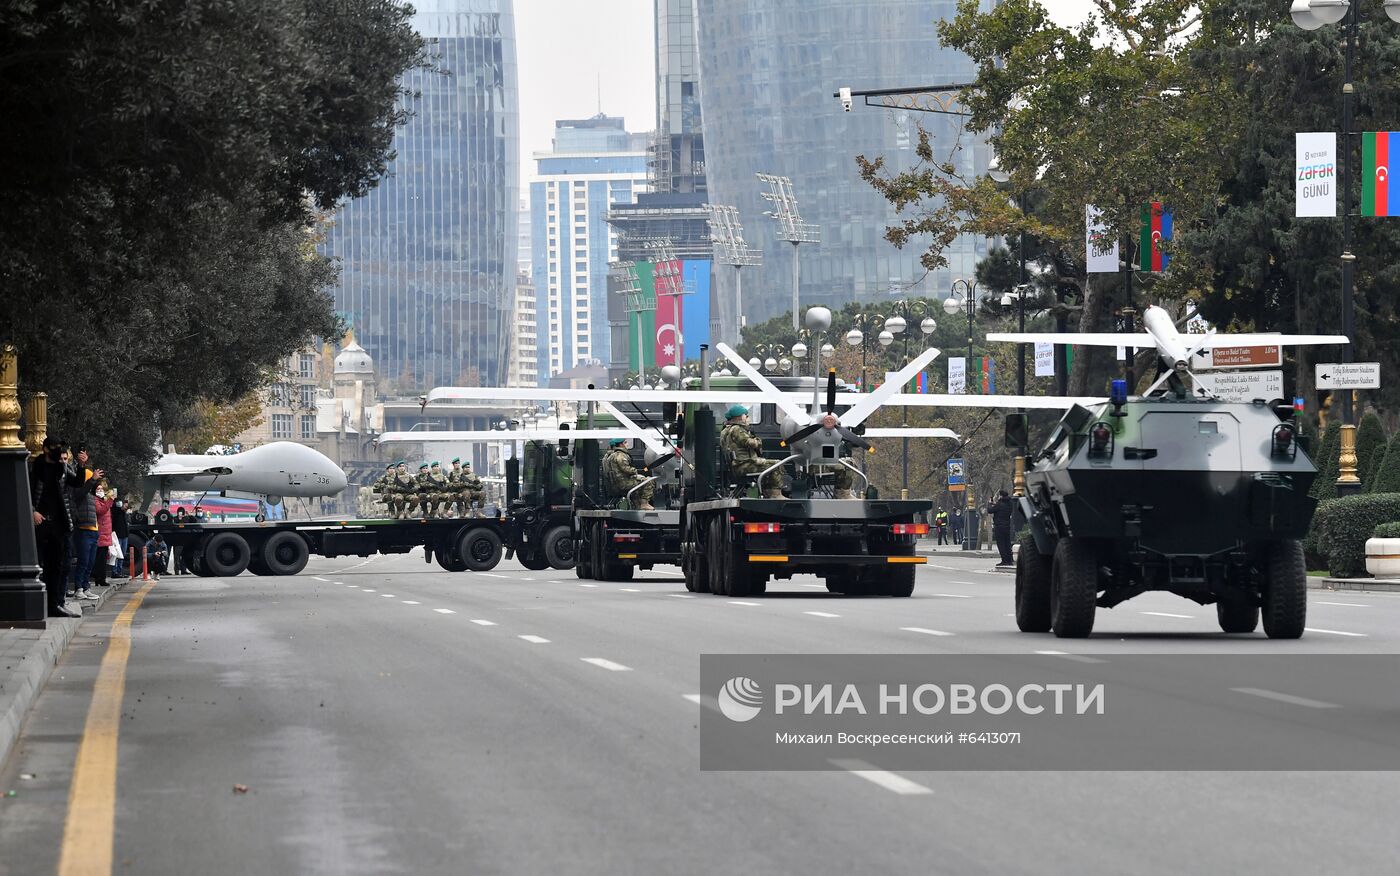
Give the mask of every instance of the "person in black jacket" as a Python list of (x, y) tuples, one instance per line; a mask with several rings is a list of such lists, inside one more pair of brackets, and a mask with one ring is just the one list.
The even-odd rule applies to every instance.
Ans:
[[(111, 578), (116, 579), (123, 579), (127, 577), (127, 570), (129, 566), (128, 555), (129, 531), (128, 500), (121, 498), (116, 498), (111, 507), (111, 515), (113, 539), (120, 547), (122, 559), (112, 562)], [(113, 488), (112, 495), (117, 497), (117, 491)]]
[(1013, 565), (1013, 560), (1011, 544), (1011, 533), (1012, 503), (1010, 496), (1005, 490), (1001, 490), (994, 501), (987, 505), (985, 511), (992, 519), (992, 534), (1000, 554), (1001, 559), (998, 565), (1003, 566)]
[(41, 568), (41, 577), (46, 587), (47, 609), (49, 617), (80, 617), (81, 613), (65, 608), (65, 594), (68, 565), (69, 536), (73, 528), (74, 517), (66, 488), (78, 485), (69, 482), (73, 479), (66, 467), (67, 447), (61, 439), (50, 437), (43, 442), (43, 454), (31, 462), (30, 481), (32, 517)]

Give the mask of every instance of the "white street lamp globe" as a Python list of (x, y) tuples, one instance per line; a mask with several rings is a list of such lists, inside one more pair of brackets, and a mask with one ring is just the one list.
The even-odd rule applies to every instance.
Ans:
[(800, 342), (793, 346), (791, 352), (793, 357), (797, 359), (805, 358), (807, 354), (807, 346)]
[(634, 384), (629, 388), (633, 391), (640, 391), (642, 387), (638, 384)]
[(723, 376), (727, 377), (729, 376), (733, 376), (733, 372), (726, 366), (719, 372), (719, 376)]
[(1290, 9), (1290, 14), (1295, 24), (1301, 28), (1309, 31), (1318, 29), (1322, 26), (1323, 22), (1315, 16), (1310, 7), (1309, 0), (1293, 0)]
[(756, 357), (753, 357), (748, 360), (748, 364), (752, 367), (756, 369), (760, 367), (762, 363), (761, 360)]
[(662, 381), (669, 383), (676, 383), (680, 381), (681, 371), (676, 365), (666, 365), (661, 370)]
[(789, 371), (792, 369), (793, 361), (785, 357), (780, 359), (778, 365), (780, 370)]
[(851, 329), (845, 336), (845, 341), (851, 346), (859, 346), (863, 340), (863, 333), (858, 329)]
[(963, 299), (958, 297), (949, 297), (943, 301), (942, 307), (949, 316), (956, 315), (963, 309)]
[(829, 343), (822, 344), (821, 351), (822, 355), (826, 357), (830, 357), (834, 355), (835, 351), (835, 347)]
[(935, 332), (937, 328), (937, 322), (931, 317), (926, 317), (921, 321), (920, 326), (921, 332), (926, 335), (929, 335)]
[(890, 331), (886, 330), (880, 332), (878, 336), (878, 342), (883, 346), (888, 346), (893, 343), (894, 337)]
[(1384, 0), (1384, 9), (1388, 17), (1393, 21), (1400, 22), (1400, 0)]
[(900, 316), (893, 316), (885, 320), (884, 328), (894, 334), (902, 334), (906, 328), (906, 320)]
[(996, 184), (1004, 184), (1010, 181), (1010, 173), (1005, 170), (1002, 166), (998, 155), (994, 153), (991, 158), (988, 168), (988, 175)]
[(805, 324), (808, 329), (814, 332), (826, 331), (830, 327), (832, 320), (832, 313), (827, 307), (815, 306), (807, 310), (805, 316)]
[(1000, 304), (1002, 307), (1009, 308), (1015, 303), (1014, 297), (1009, 293), (1005, 293), (1000, 300)]
[(776, 369), (777, 365), (777, 361), (773, 357), (769, 357), (763, 362), (765, 370), (772, 371)]
[(1309, 0), (1308, 6), (1313, 16), (1324, 25), (1329, 25), (1338, 23), (1346, 16), (1350, 9), (1350, 0)]

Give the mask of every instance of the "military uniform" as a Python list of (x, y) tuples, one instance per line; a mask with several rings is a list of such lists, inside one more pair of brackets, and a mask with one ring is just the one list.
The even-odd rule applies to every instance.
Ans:
[[(720, 445), (722, 450), (726, 455), (731, 472), (742, 475), (758, 474), (773, 465), (773, 461), (766, 460), (761, 453), (761, 441), (742, 424), (737, 422), (730, 422), (721, 430)], [(761, 487), (765, 498), (782, 498), (780, 470), (775, 470), (762, 479)]]
[[(371, 485), (370, 492), (377, 496), (377, 501), (383, 503), (392, 510), (390, 498), (392, 487), (394, 465), (390, 464), (386, 469), (383, 475)], [(367, 511), (366, 515), (374, 513), (373, 501)]]
[[(485, 501), (484, 485), (480, 478), (471, 470), (469, 462), (463, 468), (459, 477), (460, 500), (463, 516), (470, 509), (473, 516), (479, 516), (480, 508), (484, 507)], [(476, 507), (472, 508), (474, 502)]]
[(433, 497), (437, 491), (428, 473), (429, 466), (425, 463), (419, 466), (418, 472), (414, 479), (414, 492), (423, 518), (429, 517), (433, 506)]
[(818, 474), (829, 470), (833, 475), (833, 485), (835, 492), (835, 498), (854, 498), (852, 493), (853, 479), (851, 471), (844, 465), (838, 465), (833, 466), (823, 465), (813, 465), (809, 467)]
[(394, 517), (399, 518), (405, 517), (417, 507), (416, 486), (416, 480), (409, 474), (406, 464), (400, 463), (397, 467), (390, 488), (391, 511)]
[[(625, 497), (629, 491), (645, 480), (644, 476), (633, 467), (630, 456), (626, 449), (619, 445), (612, 448), (603, 461), (602, 468), (605, 486), (611, 494), (619, 498)], [(633, 494), (638, 508), (642, 510), (652, 510), (653, 482), (647, 482)]]
[(450, 507), (453, 500), (452, 486), (441, 471), (440, 463), (434, 462), (428, 475), (428, 485), (430, 490), (429, 499), (431, 503), (430, 515), (437, 516), (439, 508), (445, 503)]

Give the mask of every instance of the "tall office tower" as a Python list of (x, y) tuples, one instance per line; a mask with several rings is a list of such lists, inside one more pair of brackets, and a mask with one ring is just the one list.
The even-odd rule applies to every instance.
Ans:
[(628, 134), (623, 119), (600, 114), (590, 119), (557, 121), (552, 152), (534, 154), (538, 169), (530, 188), (533, 272), (535, 286), (538, 376), (543, 380), (592, 361), (607, 361), (610, 346), (607, 291), (608, 264), (617, 258), (617, 234), (605, 221), (613, 206), (632, 203), (639, 192), (647, 191), (647, 134)]
[[(754, 175), (760, 172), (790, 177), (802, 219), (816, 225), (821, 241), (801, 246), (801, 307), (820, 304), (835, 308), (853, 300), (876, 300), (892, 294), (946, 296), (953, 278), (971, 276), (986, 247), (985, 239), (965, 237), (950, 247), (950, 267), (927, 273), (920, 265), (918, 240), (898, 251), (882, 237), (886, 227), (898, 221), (890, 205), (859, 177), (855, 156), (883, 156), (892, 172), (914, 165), (919, 124), (931, 132), (936, 156), (952, 155), (961, 173), (985, 172), (987, 151), (980, 139), (961, 131), (961, 117), (858, 105), (846, 113), (833, 95), (841, 85), (862, 89), (913, 87), (972, 81), (976, 69), (965, 55), (940, 46), (935, 30), (940, 16), (953, 16), (956, 4), (923, 0), (696, 0), (701, 96), (705, 126), (706, 175), (710, 202), (737, 206), (748, 242), (763, 250), (763, 267), (744, 269), (744, 316), (752, 326), (791, 308), (792, 246), (776, 238), (777, 223), (762, 214), (772, 207), (760, 196), (765, 187)], [(722, 322), (734, 325), (732, 271), (717, 271)]]
[(416, 0), (414, 23), (438, 69), (409, 70), (402, 81), (413, 116), (398, 132), (393, 145), (396, 155), (388, 174), (374, 190), (338, 209), (323, 252), (341, 260), (341, 278), (335, 292), (336, 306), (356, 330), (356, 338), (374, 358), (386, 384), (400, 392), (466, 381), (496, 386), (504, 376), (504, 342), (517, 275), (518, 123), (515, 35), (512, 0)]
[(655, 0), (657, 126), (652, 147), (652, 165), (653, 187), (656, 192), (682, 194), (695, 193), (703, 196), (706, 190), (704, 145), (694, 11), (694, 0)]

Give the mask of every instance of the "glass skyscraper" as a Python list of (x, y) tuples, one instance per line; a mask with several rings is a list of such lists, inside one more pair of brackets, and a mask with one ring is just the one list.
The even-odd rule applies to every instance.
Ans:
[[(770, 206), (759, 195), (766, 187), (754, 177), (759, 172), (791, 177), (803, 220), (816, 224), (821, 242), (801, 245), (801, 304), (839, 306), (847, 301), (880, 299), (892, 294), (946, 296), (953, 278), (970, 277), (987, 241), (968, 237), (956, 242), (947, 254), (951, 266), (929, 274), (918, 264), (923, 245), (916, 239), (899, 251), (882, 237), (885, 227), (898, 221), (890, 205), (859, 177), (855, 155), (884, 156), (892, 172), (914, 165), (919, 123), (932, 133), (935, 155), (942, 157), (957, 140), (960, 117), (857, 105), (847, 114), (833, 95), (841, 85), (870, 90), (972, 81), (976, 68), (965, 55), (939, 46), (935, 24), (957, 11), (953, 0), (695, 0), (709, 202), (738, 206), (747, 241), (764, 252), (763, 266), (744, 269), (744, 310), (750, 325), (790, 310), (792, 245), (776, 239), (776, 222), (762, 215)], [(979, 139), (963, 132), (957, 162), (962, 173), (984, 172), (987, 154)], [(724, 285), (717, 296), (723, 325), (733, 325), (732, 270), (715, 273)]]
[(505, 377), (503, 359), (517, 270), (518, 126), (515, 32), (512, 0), (415, 0), (415, 28), (426, 38), (434, 69), (409, 70), (403, 82), (413, 116), (394, 139), (395, 157), (388, 176), (364, 197), (346, 203), (335, 215), (323, 252), (341, 260), (341, 276), (335, 295), (337, 309), (347, 318), (389, 384), (399, 381), (421, 388), (477, 380), (483, 385), (499, 385)]

